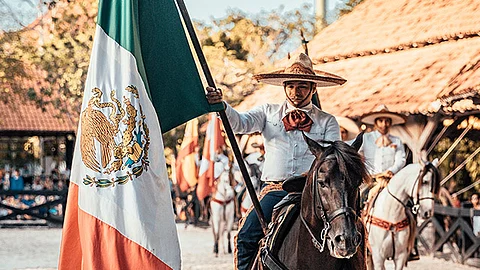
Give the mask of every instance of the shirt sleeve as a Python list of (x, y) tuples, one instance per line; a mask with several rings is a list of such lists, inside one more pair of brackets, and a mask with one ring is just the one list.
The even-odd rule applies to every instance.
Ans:
[(336, 120), (333, 116), (330, 116), (330, 118), (327, 122), (326, 125), (325, 136), (325, 140), (330, 141), (337, 141), (341, 140), (340, 132), (340, 128), (337, 121)]
[(395, 174), (399, 171), (405, 166), (406, 162), (406, 155), (403, 143), (399, 140), (397, 142), (397, 146), (395, 154), (395, 160), (393, 165), (390, 168), (386, 169), (390, 171), (394, 174)]
[(226, 107), (225, 111), (233, 130), (237, 134), (248, 134), (256, 132), (261, 132), (264, 128), (266, 119), (265, 106), (267, 105), (260, 106), (253, 109), (249, 111), (242, 113), (237, 112), (236, 110), (231, 107), (228, 103), (224, 102)]

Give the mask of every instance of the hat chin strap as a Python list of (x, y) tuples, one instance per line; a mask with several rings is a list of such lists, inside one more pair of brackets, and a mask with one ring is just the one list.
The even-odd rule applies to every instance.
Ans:
[[(290, 103), (296, 107), (296, 108), (300, 108), (296, 106), (295, 105), (294, 103), (287, 94), (286, 92), (285, 85), (284, 86), (284, 90), (287, 100), (291, 102)], [(309, 92), (307, 96), (302, 100), (301, 100), (300, 104), (304, 104), (302, 103), (309, 98), (311, 93), (312, 93), (313, 89), (313, 87), (311, 87)]]

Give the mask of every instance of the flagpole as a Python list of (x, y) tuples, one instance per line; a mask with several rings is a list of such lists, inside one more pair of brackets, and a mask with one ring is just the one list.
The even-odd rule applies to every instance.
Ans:
[[(218, 112), (220, 116), (228, 138), (237, 161), (250, 197), (253, 203), (253, 205), (258, 217), (264, 233), (266, 234), (267, 228), (266, 220), (253, 186), (237, 142), (229, 121), (224, 110)], [(189, 35), (203, 71), (209, 86), (216, 88), (215, 84), (199, 42), (197, 37), (189, 15), (183, 0), (176, 0), (178, 6)]]

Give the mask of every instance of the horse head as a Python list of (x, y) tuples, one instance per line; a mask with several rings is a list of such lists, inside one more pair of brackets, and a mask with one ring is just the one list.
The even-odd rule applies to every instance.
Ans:
[(326, 242), (332, 256), (338, 258), (348, 258), (354, 255), (362, 240), (362, 234), (358, 231), (356, 209), (358, 209), (358, 189), (363, 180), (367, 178), (367, 171), (361, 157), (357, 152), (363, 141), (363, 134), (362, 132), (351, 146), (341, 141), (323, 141), (322, 145), (303, 135), (315, 159), (307, 175), (307, 182), (302, 194), (300, 218), (310, 234), (315, 247), (322, 252)]
[(435, 160), (432, 163), (428, 162), (424, 163), (420, 172), (416, 180), (416, 187), (412, 193), (412, 197), (415, 205), (417, 209), (415, 209), (418, 215), (422, 218), (427, 219), (433, 215), (434, 196), (438, 194), (440, 186), (440, 175), (438, 170), (436, 166), (439, 161)]

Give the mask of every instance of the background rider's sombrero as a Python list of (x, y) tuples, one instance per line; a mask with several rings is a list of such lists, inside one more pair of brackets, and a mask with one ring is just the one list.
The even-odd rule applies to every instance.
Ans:
[(362, 116), (360, 121), (366, 124), (374, 125), (375, 123), (375, 119), (382, 117), (392, 118), (392, 125), (402, 124), (406, 122), (406, 118), (404, 115), (389, 111), (387, 107), (384, 105), (379, 105), (375, 110)]
[(253, 76), (257, 81), (272, 85), (283, 86), (285, 81), (307, 81), (316, 83), (318, 87), (324, 87), (342, 85), (347, 81), (344, 78), (330, 73), (313, 69), (313, 65), (311, 59), (305, 53), (301, 53), (298, 57), (290, 62), (287, 68), (269, 73), (259, 74)]
[(360, 131), (359, 127), (357, 125), (352, 119), (345, 117), (339, 116), (335, 116), (336, 119), (340, 127), (345, 129), (348, 132), (346, 141), (347, 140), (351, 140), (355, 138), (358, 134)]

